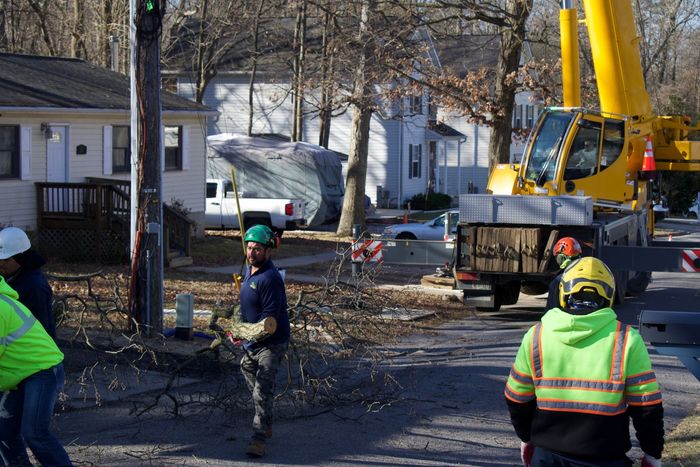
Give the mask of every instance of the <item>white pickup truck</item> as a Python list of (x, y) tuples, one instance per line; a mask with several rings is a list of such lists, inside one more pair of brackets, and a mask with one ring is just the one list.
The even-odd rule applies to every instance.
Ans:
[[(306, 222), (304, 216), (304, 205), (302, 200), (289, 198), (258, 198), (252, 193), (239, 193), (239, 202), (245, 228), (258, 224), (268, 225), (280, 235), (285, 230), (294, 229), (304, 226)], [(239, 229), (235, 195), (231, 181), (220, 179), (207, 179), (206, 188), (205, 228), (219, 229), (226, 228)]]

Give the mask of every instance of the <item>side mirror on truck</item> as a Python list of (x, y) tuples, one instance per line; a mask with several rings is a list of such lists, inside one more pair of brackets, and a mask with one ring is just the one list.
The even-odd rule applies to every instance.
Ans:
[(700, 329), (700, 312), (659, 311), (655, 310), (642, 310), (639, 319), (639, 329), (643, 339), (655, 347), (659, 354), (677, 357), (696, 378), (700, 380)]

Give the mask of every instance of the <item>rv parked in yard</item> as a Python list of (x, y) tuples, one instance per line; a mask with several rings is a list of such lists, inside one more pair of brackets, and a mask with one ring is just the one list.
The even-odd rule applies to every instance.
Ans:
[[(280, 235), (285, 230), (296, 229), (305, 225), (304, 210), (304, 204), (300, 199), (288, 198), (266, 198), (256, 197), (255, 193), (239, 192), (239, 203), (245, 229), (259, 223), (273, 228)], [(205, 227), (216, 229), (227, 228), (240, 229), (235, 196), (232, 181), (221, 179), (207, 179), (206, 186), (206, 196)]]
[(340, 216), (344, 186), (340, 155), (323, 147), (301, 142), (291, 142), (270, 136), (259, 136), (253, 137), (231, 134), (222, 134), (207, 137), (208, 147), (207, 176), (214, 179), (229, 179), (231, 167), (235, 167), (237, 189), (242, 192), (254, 192), (261, 196), (285, 198), (300, 198), (304, 203), (304, 213), (308, 226), (315, 226), (336, 221)]

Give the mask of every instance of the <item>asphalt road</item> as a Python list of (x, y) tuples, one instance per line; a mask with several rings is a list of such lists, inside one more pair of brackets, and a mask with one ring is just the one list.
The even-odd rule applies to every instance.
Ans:
[[(366, 400), (364, 404), (352, 404), (300, 414), (291, 407), (282, 407), (265, 458), (252, 461), (243, 454), (249, 435), (250, 413), (202, 413), (191, 410), (176, 418), (166, 411), (155, 411), (138, 418), (131, 413), (132, 401), (149, 395), (125, 391), (123, 397), (109, 391), (102, 407), (86, 407), (66, 412), (56, 418), (57, 432), (76, 464), (108, 466), (147, 465), (226, 466), (236, 465), (287, 466), (429, 465), (519, 466), (519, 441), (512, 430), (502, 393), (506, 378), (522, 335), (541, 315), (546, 297), (522, 297), (517, 305), (504, 307), (500, 313), (480, 314), (450, 322), (427, 333), (408, 337), (386, 350), (387, 359), (375, 368), (375, 379), (341, 381), (349, 389), (392, 382), (399, 385), (400, 391)], [(641, 309), (698, 311), (698, 275), (656, 272), (648, 289), (641, 297), (628, 300), (616, 310), (623, 321), (636, 325)], [(700, 384), (676, 358), (657, 354), (651, 349), (653, 363), (663, 391), (667, 430), (671, 430), (694, 409), (700, 397)], [(211, 384), (203, 379), (180, 380), (182, 394), (196, 394)], [(639, 459), (640, 451), (635, 447), (630, 456)], [(383, 375), (391, 375), (389, 380), (378, 379)], [(156, 380), (150, 389), (159, 387)]]
[[(504, 384), (522, 334), (539, 317), (544, 298), (526, 298), (518, 306), (508, 307), (501, 313), (478, 315), (448, 323), (428, 333), (406, 338), (386, 352), (393, 357), (375, 369), (377, 377), (387, 371), (402, 389), (397, 393), (361, 404), (347, 405), (302, 416), (286, 408), (274, 426), (274, 436), (268, 443), (268, 455), (261, 460), (251, 461), (243, 454), (248, 437), (249, 414), (222, 414), (192, 413), (176, 418), (166, 413), (154, 413), (137, 419), (130, 412), (131, 404), (127, 398), (97, 408), (67, 412), (58, 418), (59, 433), (74, 460), (83, 465), (262, 465), (266, 466), (295, 465), (353, 466), (362, 465), (427, 465), (518, 466), (519, 443), (511, 428), (502, 393)], [(697, 279), (683, 274), (659, 274), (641, 298), (627, 301), (618, 311), (623, 320), (634, 324), (639, 310), (647, 308), (692, 310), (698, 300)], [(652, 360), (664, 393), (667, 429), (671, 429), (695, 407), (700, 395), (700, 383), (674, 358), (652, 354)], [(207, 386), (207, 381), (196, 381), (181, 388), (182, 393), (197, 391)], [(368, 381), (345, 381), (350, 388), (372, 383)], [(638, 459), (640, 452), (635, 448), (631, 456)]]

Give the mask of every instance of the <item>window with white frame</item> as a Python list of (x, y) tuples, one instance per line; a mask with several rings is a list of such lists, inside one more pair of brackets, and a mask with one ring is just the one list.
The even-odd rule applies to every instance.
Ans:
[(532, 105), (527, 105), (526, 108), (526, 115), (525, 124), (527, 129), (529, 129), (533, 128), (534, 124), (534, 119), (535, 107)]
[(182, 170), (182, 127), (178, 126), (166, 126), (164, 129), (164, 140), (165, 155), (164, 166), (165, 170)]
[(535, 119), (537, 114), (535, 105), (525, 104), (519, 104), (514, 107), (513, 114), (512, 125), (513, 129), (530, 129), (534, 127)]
[(0, 178), (19, 178), (20, 156), (20, 148), (19, 125), (0, 125)]
[(523, 128), (522, 123), (522, 117), (523, 105), (519, 104), (515, 106), (515, 108), (513, 118), (513, 128), (516, 129), (521, 129)]
[(130, 126), (112, 126), (112, 173), (126, 172), (130, 172), (130, 160), (131, 156), (130, 151)]
[(422, 147), (421, 143), (416, 145), (409, 145), (409, 174), (408, 172), (409, 179), (414, 178), (421, 178), (422, 156)]
[(422, 95), (414, 95), (412, 96), (411, 97), (411, 113), (414, 114), (421, 114), (422, 112)]

